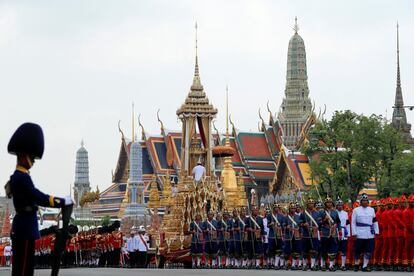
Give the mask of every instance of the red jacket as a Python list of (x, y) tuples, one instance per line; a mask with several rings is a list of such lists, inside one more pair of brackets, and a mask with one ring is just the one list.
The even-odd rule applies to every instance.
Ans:
[(414, 239), (414, 208), (407, 207), (402, 213), (402, 217), (404, 224), (404, 238), (409, 238)]
[(405, 224), (403, 218), (403, 213), (404, 209), (400, 208), (394, 209), (394, 214), (393, 218), (395, 222), (393, 225), (394, 225), (395, 237), (398, 238), (403, 237), (405, 230), (404, 232)]
[(383, 226), (383, 238), (389, 238), (390, 236), (390, 221), (389, 223), (390, 214), (391, 210), (387, 209), (383, 211), (381, 215), (381, 218)]
[(383, 216), (382, 216), (384, 212), (384, 211), (380, 210), (382, 209), (380, 208), (379, 207), (376, 213), (376, 218), (378, 222), (379, 228), (379, 233), (381, 234), (377, 235), (382, 238), (384, 234), (384, 227), (385, 227), (384, 225)]

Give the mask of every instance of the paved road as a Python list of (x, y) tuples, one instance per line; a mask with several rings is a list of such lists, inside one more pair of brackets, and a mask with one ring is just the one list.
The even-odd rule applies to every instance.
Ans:
[[(384, 276), (411, 275), (411, 273), (391, 272), (377, 272), (365, 273), (361, 272), (355, 273), (350, 271), (344, 272), (340, 271), (334, 272), (313, 272), (309, 271), (305, 272), (299, 271), (292, 271), (248, 270), (196, 270), (174, 269), (145, 269), (147, 270), (139, 269), (101, 269), (82, 268), (78, 269), (65, 269), (60, 271), (59, 275), (64, 276), (93, 276), (97, 275), (108, 276), (114, 276), (118, 275), (126, 276), (131, 275), (138, 276), (136, 275), (155, 276), (170, 276), (174, 275), (179, 276), (207, 275), (240, 276), (250, 276), (253, 274), (259, 274), (265, 276), (269, 275), (276, 276), (274, 275), (293, 276), (302, 276), (306, 275), (313, 276), (318, 276), (322, 274), (327, 276), (331, 275), (338, 276), (363, 275), (377, 275)], [(37, 270), (34, 276), (50, 276), (50, 270)], [(0, 276), (10, 275), (10, 270), (2, 269), (0, 272)]]

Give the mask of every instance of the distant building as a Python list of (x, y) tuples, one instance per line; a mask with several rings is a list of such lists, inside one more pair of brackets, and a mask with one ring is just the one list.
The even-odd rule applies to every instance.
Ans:
[(397, 130), (401, 131), (404, 136), (407, 142), (413, 147), (414, 145), (414, 141), (411, 135), (411, 124), (408, 123), (404, 106), (404, 102), (402, 92), (400, 73), (399, 47), (399, 27), (397, 23), (397, 79), (394, 108), (392, 119), (392, 124)]
[(78, 150), (76, 156), (75, 179), (73, 190), (74, 188), (74, 195), (75, 207), (80, 207), (80, 202), (82, 197), (86, 192), (90, 192), (89, 170), (88, 151), (84, 148), (84, 143), (82, 140), (81, 146)]
[(297, 19), (295, 18), (294, 34), (289, 41), (287, 60), (285, 96), (280, 109), (278, 117), (283, 130), (283, 138), (284, 144), (288, 149), (292, 149), (296, 148), (303, 126), (312, 114), (312, 105), (309, 94), (306, 58), (306, 53), (304, 41), (298, 33)]
[[(306, 68), (306, 57), (303, 40), (297, 33), (298, 28), (296, 24), (295, 33), (289, 43), (287, 76), (286, 97), (282, 106), (286, 109), (279, 114), (279, 121), (269, 109), (269, 122), (262, 120), (259, 131), (242, 131), (236, 128), (234, 123), (230, 121), (231, 127), (227, 143), (236, 151), (231, 158), (232, 166), (249, 199), (252, 187), (256, 192), (258, 197), (267, 196), (271, 193), (286, 196), (298, 190), (302, 191), (307, 189), (311, 186), (309, 159), (298, 151), (292, 152), (284, 144), (286, 138), (295, 149), (299, 148), (307, 139), (307, 132), (317, 119), (314, 114), (308, 95)], [(172, 189), (177, 191), (178, 178), (192, 168), (199, 158), (185, 159), (184, 153), (189, 150), (202, 151), (202, 147), (198, 149), (200, 142), (200, 133), (187, 136), (187, 143), (183, 142), (183, 134), (187, 131), (194, 133), (200, 122), (191, 123), (180, 131), (168, 130), (159, 118), (161, 132), (157, 135), (150, 135), (146, 133), (141, 123), (142, 136), (139, 142), (142, 152), (142, 176), (144, 197), (143, 201), (147, 203), (152, 183), (156, 182), (158, 190), (163, 191), (165, 186), (172, 184)], [(120, 128), (121, 138), (121, 145), (115, 170), (112, 177), (112, 184), (100, 194), (100, 200), (91, 206), (93, 217), (100, 218), (107, 216), (118, 218), (125, 216), (127, 203), (131, 201), (130, 171), (132, 159), (136, 156), (132, 152), (133, 140), (125, 137)], [(202, 112), (208, 112), (211, 108), (206, 93), (201, 82), (197, 54), (196, 56), (195, 70), (189, 96), (185, 101), (184, 106), (190, 113), (199, 108), (207, 108)], [(206, 160), (212, 157), (207, 156), (204, 162), (207, 166), (207, 171), (213, 170), (216, 178), (220, 179), (224, 164), (222, 159)], [(211, 146), (225, 145), (227, 139), (214, 128), (206, 127), (201, 122), (204, 131), (211, 131)], [(213, 166), (208, 168), (211, 160)], [(285, 125), (283, 131), (282, 118)], [(293, 132), (293, 127), (299, 128)], [(179, 117), (182, 109), (178, 110)]]

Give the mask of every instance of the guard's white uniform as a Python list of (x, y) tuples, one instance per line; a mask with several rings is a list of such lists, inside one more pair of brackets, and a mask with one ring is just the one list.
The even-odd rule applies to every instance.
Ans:
[(347, 240), (350, 235), (350, 226), (348, 218), (348, 214), (346, 211), (342, 210), (343, 211), (338, 211), (339, 218), (341, 222), (341, 229), (340, 231), (342, 232), (341, 239), (343, 240)]
[(201, 165), (198, 165), (193, 168), (192, 173), (193, 176), (195, 181), (197, 182), (201, 181), (204, 176), (205, 176), (206, 172), (206, 171), (205, 167)]
[(353, 210), (352, 219), (352, 230), (353, 236), (355, 236), (359, 239), (373, 239), (375, 236), (375, 234), (379, 234), (379, 228), (378, 223), (375, 218), (375, 210), (371, 207), (364, 207), (360, 206)]
[(139, 235), (135, 236), (135, 247), (137, 251), (142, 252), (146, 252), (148, 249), (148, 241), (149, 239), (147, 235), (137, 234)]
[(376, 218), (374, 209), (370, 207), (364, 207), (360, 206), (353, 210), (352, 219), (352, 235), (357, 237), (354, 246), (355, 266), (359, 265), (359, 258), (363, 252), (363, 269), (367, 269), (368, 264), (373, 252), (374, 248), (374, 240), (375, 234), (379, 234), (379, 227)]
[(126, 250), (130, 253), (135, 251), (136, 250), (135, 243), (135, 237), (129, 237), (127, 240), (126, 246)]

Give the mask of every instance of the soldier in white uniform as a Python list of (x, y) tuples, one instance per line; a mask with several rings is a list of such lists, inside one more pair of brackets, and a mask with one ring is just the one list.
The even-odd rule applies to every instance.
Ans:
[(359, 267), (359, 260), (362, 253), (363, 255), (363, 262), (362, 271), (371, 271), (368, 265), (370, 259), (373, 252), (374, 246), (374, 238), (376, 234), (379, 234), (379, 228), (378, 223), (376, 220), (375, 212), (373, 208), (369, 206), (369, 202), (367, 194), (362, 194), (360, 202), (361, 202), (361, 206), (354, 209), (352, 216), (352, 235), (356, 237), (356, 240), (354, 244), (354, 257), (355, 255), (354, 271), (358, 271)]
[(126, 251), (128, 252), (129, 260), (129, 267), (133, 268), (136, 264), (136, 252), (135, 254), (136, 249), (135, 244), (135, 240), (134, 236), (135, 232), (133, 231), (131, 231), (130, 236), (127, 240), (126, 243)]
[(344, 204), (343, 202), (340, 198), (336, 203), (336, 207), (339, 217), (340, 221), (339, 240), (339, 248), (338, 252), (340, 252), (341, 256), (341, 270), (344, 271), (346, 270), (346, 264), (347, 242), (348, 238), (350, 235), (350, 223), (348, 215), (348, 212), (347, 212), (343, 210)]
[(198, 161), (196, 166), (193, 168), (192, 173), (194, 180), (197, 185), (203, 180), (206, 175), (206, 170), (204, 166), (203, 166), (201, 161)]
[(147, 232), (146, 231), (143, 225), (141, 225), (138, 230), (138, 235), (135, 236), (136, 248), (136, 256), (137, 258), (136, 263), (137, 267), (142, 268), (146, 268), (147, 266), (147, 259), (148, 243), (149, 239), (145, 232)]

